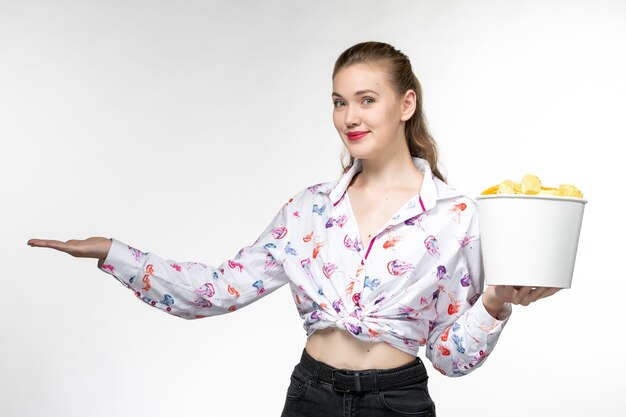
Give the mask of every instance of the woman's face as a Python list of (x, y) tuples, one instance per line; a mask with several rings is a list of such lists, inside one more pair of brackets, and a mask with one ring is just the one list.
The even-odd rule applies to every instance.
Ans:
[(333, 122), (342, 140), (353, 158), (366, 159), (375, 158), (390, 152), (396, 152), (399, 146), (407, 146), (404, 131), (404, 123), (413, 113), (408, 114), (404, 97), (399, 97), (388, 80), (380, 65), (355, 64), (338, 71), (333, 80), (333, 90), (332, 97), (334, 109), (333, 114)]

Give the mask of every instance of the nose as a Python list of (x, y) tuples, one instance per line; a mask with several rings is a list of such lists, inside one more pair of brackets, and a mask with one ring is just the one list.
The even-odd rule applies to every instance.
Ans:
[(358, 109), (355, 109), (357, 108), (351, 106), (347, 106), (345, 114), (345, 122), (347, 127), (349, 127), (356, 126), (360, 124), (360, 119), (358, 113)]

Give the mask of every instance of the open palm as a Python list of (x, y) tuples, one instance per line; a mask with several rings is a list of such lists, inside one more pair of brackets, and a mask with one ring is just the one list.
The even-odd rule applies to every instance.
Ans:
[(32, 247), (45, 247), (55, 249), (69, 254), (75, 257), (105, 259), (111, 247), (112, 243), (111, 239), (103, 237), (91, 237), (84, 240), (80, 240), (74, 239), (63, 242), (64, 241), (45, 239), (31, 239), (26, 243)]

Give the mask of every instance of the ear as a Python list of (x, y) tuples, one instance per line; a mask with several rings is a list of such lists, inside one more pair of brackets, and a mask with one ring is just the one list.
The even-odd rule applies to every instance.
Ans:
[(407, 90), (402, 98), (401, 107), (401, 121), (406, 121), (411, 118), (414, 113), (416, 109), (416, 94), (414, 90)]

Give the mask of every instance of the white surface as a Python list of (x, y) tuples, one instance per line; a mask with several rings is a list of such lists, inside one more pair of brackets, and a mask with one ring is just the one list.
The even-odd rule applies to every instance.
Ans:
[(570, 198), (514, 195), (489, 195), (477, 197), (481, 243), (486, 285), (505, 285), (566, 288), (571, 288), (578, 245), (586, 200)]
[[(331, 70), (337, 55), (354, 43), (373, 39), (389, 42), (408, 54), (424, 87), (425, 110), (451, 184), (473, 196), (489, 185), (535, 173), (546, 184), (572, 183), (588, 198), (572, 287), (527, 307), (516, 307), (496, 349), (481, 369), (457, 380), (439, 375), (428, 362), (430, 390), (441, 416), (615, 416), (623, 414), (621, 378), (626, 365), (616, 354), (625, 341), (622, 325), (624, 206), (623, 142), (626, 135), (623, 119), (626, 90), (626, 2), (620, 1), (315, 1), (229, 2), (0, 0), (0, 139), (2, 294), (0, 305), (0, 399), (2, 417), (219, 416), (280, 415), (289, 378), (306, 338), (287, 287), (234, 314), (187, 322), (150, 308), (109, 276), (96, 270), (96, 260), (77, 259), (52, 250), (26, 247), (29, 238), (65, 239), (110, 236), (171, 259), (217, 264), (254, 240), (287, 198), (305, 186), (338, 175), (340, 141), (332, 125)], [(269, 312), (281, 311), (281, 320), (268, 323)]]

